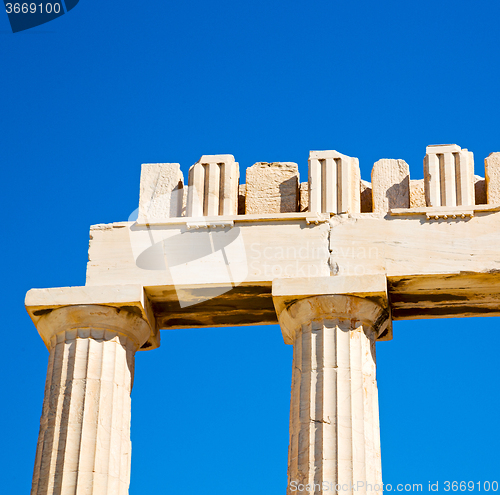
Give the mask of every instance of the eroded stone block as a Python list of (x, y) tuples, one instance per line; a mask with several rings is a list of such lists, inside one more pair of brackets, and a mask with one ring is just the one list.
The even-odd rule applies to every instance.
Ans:
[(373, 211), (379, 213), (387, 212), (391, 209), (396, 208), (409, 208), (410, 204), (410, 181), (409, 166), (404, 160), (388, 159), (381, 159), (376, 162), (372, 170), (373, 207)]
[(309, 208), (309, 184), (308, 182), (304, 182), (300, 184), (299, 193), (299, 211), (302, 212), (307, 212)]
[(487, 197), (487, 204), (500, 204), (500, 152), (496, 152), (490, 154), (485, 160), (485, 173)]
[(297, 212), (299, 205), (299, 179), (298, 164), (290, 162), (276, 162), (272, 163), (262, 162), (258, 162), (246, 170), (246, 193), (245, 208), (246, 214), (257, 214), (276, 213)]
[(184, 188), (183, 181), (183, 176), (178, 163), (156, 163), (152, 164), (143, 164), (141, 168), (140, 193), (138, 223), (152, 223), (165, 221), (169, 218), (182, 216)]
[(243, 215), (245, 214), (245, 206), (246, 188), (246, 184), (240, 184), (238, 190), (238, 214)]
[(419, 179), (417, 180), (410, 180), (410, 208), (422, 208), (426, 207), (425, 192), (424, 179)]
[(360, 193), (361, 209), (361, 213), (369, 213), (373, 212), (372, 189), (372, 184), (369, 182), (361, 179), (360, 184)]
[(486, 182), (485, 178), (475, 175), (474, 179), (475, 181), (475, 203), (476, 205), (487, 204)]

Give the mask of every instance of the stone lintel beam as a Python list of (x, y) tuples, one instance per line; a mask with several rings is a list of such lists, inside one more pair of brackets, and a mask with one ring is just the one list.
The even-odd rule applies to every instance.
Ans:
[[(92, 227), (87, 276), (87, 286), (142, 284), (153, 304), (159, 329), (276, 323), (271, 290), (272, 281), (279, 278), (322, 277), (356, 276), (361, 279), (368, 275), (382, 273), (387, 275), (393, 320), (400, 319), (500, 315), (500, 260), (498, 249), (500, 242), (500, 204), (429, 208), (395, 209), (383, 218), (376, 214), (339, 215), (304, 213), (229, 216), (218, 219), (234, 223), (233, 229), (226, 228), (228, 237), (239, 235), (245, 247), (245, 254), (232, 261), (239, 272), (248, 270), (245, 280), (238, 286), (216, 298), (180, 309), (175, 290), (179, 285), (167, 267), (155, 270), (144, 270), (137, 265), (136, 259), (154, 243), (178, 239), (186, 234), (186, 219), (171, 219), (171, 223), (148, 227), (126, 222)], [(180, 288), (195, 287), (193, 295), (203, 294), (209, 271), (189, 270), (187, 266)], [(220, 280), (220, 285), (232, 285), (228, 274), (227, 280)], [(252, 301), (251, 311), (248, 310), (248, 298)]]
[(286, 309), (298, 301), (316, 296), (331, 295), (345, 295), (352, 296), (360, 300), (366, 299), (371, 301), (384, 310), (381, 314), (381, 323), (375, 323), (378, 329), (376, 336), (378, 340), (392, 340), (392, 325), (388, 300), (387, 285), (387, 277), (383, 274), (374, 274), (361, 277), (355, 276), (338, 276), (322, 277), (275, 279), (272, 284), (272, 294), (273, 300), (285, 343), (293, 344), (298, 327), (296, 321)]
[(39, 326), (40, 319), (57, 309), (69, 306), (94, 305), (112, 307), (120, 310), (127, 311), (138, 316), (144, 320), (150, 329), (148, 337), (141, 345), (140, 350), (147, 350), (159, 347), (160, 343), (160, 335), (156, 325), (154, 314), (144, 288), (140, 285), (119, 285), (115, 286), (92, 286), (37, 289), (31, 289), (27, 294), (25, 300), (26, 309), (48, 349), (50, 349), (50, 340), (51, 336), (45, 326)]

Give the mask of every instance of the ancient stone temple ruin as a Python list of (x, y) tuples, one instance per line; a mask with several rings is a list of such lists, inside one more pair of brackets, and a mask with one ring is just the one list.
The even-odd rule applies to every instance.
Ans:
[(382, 481), (375, 352), (376, 342), (392, 340), (392, 320), (500, 315), (500, 152), (485, 159), (485, 179), (474, 175), (473, 153), (456, 145), (427, 146), (423, 180), (412, 180), (405, 160), (381, 159), (374, 164), (370, 182), (361, 179), (358, 159), (333, 151), (310, 151), (308, 181), (300, 182), (297, 163), (257, 163), (246, 170), (246, 183), (240, 180), (240, 167), (232, 155), (205, 155), (189, 169), (187, 188), (178, 163), (146, 164), (142, 166), (138, 213), (129, 221), (91, 226), (86, 286), (29, 290), (25, 300), (27, 309), (50, 353), (32, 489), (32, 495), (128, 494), (130, 474), (130, 399), (136, 350), (152, 352), (160, 345), (160, 330), (279, 323), (285, 344), (293, 345), (288, 484), (314, 484), (331, 483), (343, 486), (363, 480), (373, 486), (366, 491), (380, 494)]

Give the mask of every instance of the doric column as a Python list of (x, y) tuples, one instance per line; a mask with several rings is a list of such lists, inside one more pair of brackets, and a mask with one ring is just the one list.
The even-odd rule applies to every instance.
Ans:
[(135, 314), (104, 306), (82, 305), (61, 308), (53, 311), (39, 320), (38, 327), (50, 340), (50, 352), (44, 400), (31, 495), (62, 494), (127, 494), (130, 476), (131, 443), (130, 438), (130, 395), (133, 377), (135, 351), (146, 341), (150, 333), (147, 323)]
[(37, 325), (38, 330), (50, 352), (31, 495), (127, 495), (129, 486), (131, 454), (130, 427), (131, 400), (130, 395), (133, 381), (135, 352), (151, 337), (151, 327), (136, 306), (117, 307), (95, 304), (77, 304), (58, 308), (37, 310), (28, 308)]
[(389, 318), (387, 309), (376, 297), (371, 299), (360, 295), (326, 294), (313, 296), (305, 296), (289, 303), (276, 304), (280, 324), (286, 342), (293, 344), (294, 350), (290, 418), (290, 433), (288, 475), (288, 494), (311, 492), (318, 493), (382, 493), (381, 463), (375, 351), (375, 342), (382, 331), (386, 330)]

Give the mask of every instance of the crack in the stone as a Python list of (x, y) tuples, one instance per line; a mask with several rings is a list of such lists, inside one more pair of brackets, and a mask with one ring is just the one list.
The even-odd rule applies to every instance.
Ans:
[(338, 274), (339, 270), (339, 265), (335, 262), (332, 251), (331, 246), (332, 225), (329, 222), (329, 226), (327, 240), (327, 249), (329, 254), (328, 257), (327, 264), (329, 268), (330, 274), (330, 276), (334, 276)]

